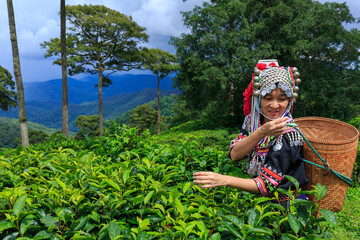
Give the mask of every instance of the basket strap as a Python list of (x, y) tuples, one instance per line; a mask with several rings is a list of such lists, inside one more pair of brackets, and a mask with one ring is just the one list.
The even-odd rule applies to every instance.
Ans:
[(319, 154), (310, 143), (303, 134), (296, 126), (297, 125), (289, 123), (286, 125), (292, 127), (296, 130), (297, 130), (306, 142), (314, 152), (322, 161), (324, 165), (324, 166), (319, 165), (307, 160), (303, 159), (301, 159), (305, 162), (316, 166), (329, 171), (329, 170), (342, 180), (351, 185), (352, 181), (352, 179), (345, 176), (333, 170), (329, 165)]

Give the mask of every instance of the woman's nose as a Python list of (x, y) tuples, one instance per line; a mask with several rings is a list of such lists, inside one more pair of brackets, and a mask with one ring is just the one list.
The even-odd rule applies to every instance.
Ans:
[(276, 101), (272, 101), (270, 105), (272, 108), (278, 108), (279, 107), (279, 103)]

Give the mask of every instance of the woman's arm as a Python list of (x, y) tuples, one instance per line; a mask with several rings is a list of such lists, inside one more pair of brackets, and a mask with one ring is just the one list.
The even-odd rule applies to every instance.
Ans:
[(240, 160), (245, 158), (247, 154), (251, 152), (254, 147), (266, 136), (277, 136), (282, 134), (286, 127), (286, 122), (288, 119), (287, 117), (283, 117), (266, 123), (260, 127), (251, 134), (234, 145), (230, 153), (230, 158), (235, 161)]
[(210, 188), (222, 186), (226, 186), (249, 192), (258, 193), (259, 191), (255, 182), (253, 179), (249, 179), (239, 178), (231, 176), (223, 175), (217, 173), (209, 172), (195, 172), (193, 175), (194, 183), (198, 184), (202, 188)]

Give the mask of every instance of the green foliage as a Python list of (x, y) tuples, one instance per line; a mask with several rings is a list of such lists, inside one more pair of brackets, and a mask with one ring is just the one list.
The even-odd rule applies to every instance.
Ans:
[[(173, 127), (162, 133), (158, 136), (152, 136), (152, 140), (159, 143), (174, 143), (181, 139), (184, 141), (188, 141), (190, 142), (194, 140), (201, 144), (205, 147), (213, 147), (215, 146), (221, 148), (225, 151), (228, 151), (229, 147), (229, 139), (234, 139), (238, 134), (239, 129), (227, 129), (219, 127), (219, 125), (215, 126), (211, 126), (211, 123), (205, 121), (198, 121), (190, 121), (186, 123)], [(209, 130), (213, 128), (215, 130)]]
[[(163, 124), (162, 127), (163, 131), (164, 130), (168, 128), (167, 124), (165, 127), (165, 123), (170, 122), (174, 116), (175, 114), (173, 110), (173, 107), (177, 100), (178, 96), (175, 94), (171, 94), (168, 96), (161, 96), (160, 99), (161, 116), (164, 121), (160, 122)], [(130, 116), (134, 110), (135, 108), (125, 112), (119, 117), (118, 117), (113, 120), (117, 122), (121, 125), (126, 124), (124, 125), (129, 125), (130, 123)], [(151, 101), (147, 103), (146, 103), (156, 110), (157, 110), (157, 103), (156, 99), (155, 99)]]
[(360, 116), (356, 116), (350, 120), (349, 123), (351, 125), (358, 129), (360, 128)]
[(74, 138), (77, 139), (83, 139), (86, 137), (91, 137), (98, 136), (99, 134), (99, 126), (98, 121), (99, 123), (99, 117), (98, 115), (94, 115), (88, 116), (80, 115), (80, 116), (76, 118), (75, 123), (76, 126), (80, 128), (80, 130), (75, 134)]
[[(102, 87), (111, 84), (109, 75), (118, 71), (128, 71), (132, 69), (141, 67), (141, 49), (136, 45), (139, 43), (147, 42), (148, 36), (145, 32), (145, 28), (141, 27), (129, 17), (116, 11), (100, 5), (79, 5), (75, 6), (66, 6), (66, 18), (70, 25), (67, 32), (66, 46), (67, 66), (70, 75), (82, 73), (98, 74), (99, 102), (99, 133), (103, 134), (103, 106)], [(58, 56), (60, 53), (60, 41), (58, 37), (40, 45), (47, 50), (45, 57)], [(53, 64), (61, 64), (60, 59), (56, 59)]]
[(342, 224), (332, 229), (331, 232), (333, 236), (332, 239), (336, 240), (349, 239), (360, 239), (360, 233), (359, 231), (360, 227), (360, 187), (354, 187), (348, 189), (347, 196), (344, 203), (343, 208), (341, 212), (335, 213), (338, 219)]
[(161, 119), (160, 106), (160, 81), (167, 76), (179, 70), (179, 66), (176, 61), (176, 56), (169, 53), (170, 52), (163, 51), (159, 49), (144, 49), (144, 63), (143, 67), (151, 71), (156, 75), (157, 79), (157, 113), (158, 111), (157, 118), (157, 133), (160, 134), (160, 123)]
[(358, 148), (356, 160), (354, 165), (353, 174), (352, 172), (352, 177), (351, 177), (353, 181), (352, 182), (353, 185), (358, 185), (359, 187), (360, 183), (360, 146), (359, 144)]
[(160, 49), (144, 49), (143, 53), (144, 55), (144, 63), (143, 67), (153, 72), (157, 77), (158, 81), (162, 80), (162, 79), (171, 74), (179, 70), (179, 66), (177, 63), (176, 56)]
[[(148, 129), (153, 133), (156, 132), (157, 112), (153, 107), (148, 104), (144, 104), (138, 106), (134, 109), (129, 117), (130, 127), (135, 127), (141, 132), (142, 132)], [(163, 126), (167, 126), (164, 123)]]
[[(19, 120), (17, 119), (11, 119), (0, 117), (0, 148), (14, 148), (18, 146), (20, 142), (20, 131)], [(39, 124), (31, 122), (27, 122), (28, 126), (29, 134), (33, 131), (41, 131), (46, 133), (47, 134), (53, 133), (56, 130), (52, 129), (51, 129)], [(30, 142), (31, 144), (31, 140), (30, 138)]]
[(359, 56), (360, 38), (360, 31), (356, 29), (348, 30), (342, 24), (356, 22), (345, 3), (320, 3), (312, 0), (300, 1), (296, 0), (286, 1), (263, 1), (253, 0), (239, 1), (218, 0), (204, 3), (202, 7), (196, 7), (183, 15), (184, 23), (191, 32), (171, 39), (177, 50), (177, 56), (181, 69), (175, 79), (175, 85), (184, 92), (181, 97), (180, 118), (188, 120), (233, 114), (238, 117), (242, 115), (242, 93), (250, 81), (253, 69), (258, 59), (275, 58), (283, 65), (296, 66), (300, 71), (302, 80), (299, 97), (295, 107), (295, 116), (315, 115), (334, 118), (347, 121), (357, 114), (355, 107), (359, 105), (359, 98), (360, 60)]
[(17, 105), (17, 101), (16, 103), (17, 96), (15, 90), (14, 92), (15, 87), (15, 83), (12, 79), (12, 76), (9, 71), (4, 68), (0, 65), (0, 109), (4, 110), (5, 111), (9, 110), (12, 107), (16, 107)]
[[(119, 71), (124, 70), (129, 70), (133, 67), (141, 67), (136, 62), (141, 61), (139, 49), (136, 44), (147, 41), (148, 36), (144, 31), (146, 29), (139, 26), (130, 17), (101, 5), (78, 5), (76, 6), (66, 6), (66, 17), (70, 24), (67, 36), (67, 53), (69, 70), (69, 74), (71, 75), (83, 72), (88, 72), (93, 74), (98, 73), (100, 65), (103, 70)], [(47, 50), (45, 57), (58, 56), (60, 53), (60, 38), (55, 38), (40, 45)], [(60, 58), (53, 63), (61, 65)]]
[(45, 141), (48, 136), (48, 134), (40, 130), (34, 130), (36, 129), (32, 130), (31, 130), (28, 132), (29, 136), (29, 143), (32, 144), (41, 143)]
[[(213, 171), (226, 174), (235, 172), (231, 161), (226, 157), (227, 153), (215, 147), (206, 147), (195, 141), (179, 141), (174, 144), (157, 144), (150, 140), (148, 130), (140, 136), (135, 128), (122, 127), (111, 121), (103, 136), (79, 141), (60, 135), (50, 136), (48, 142), (31, 146), (26, 149), (6, 149), (0, 153), (0, 238), (45, 239), (223, 239), (277, 239), (324, 238), (328, 231), (318, 222), (328, 222), (336, 225), (336, 219), (330, 211), (320, 210), (322, 216), (316, 220), (313, 216), (318, 205), (307, 201), (291, 200), (288, 212), (277, 204), (270, 204), (266, 198), (260, 198), (256, 195), (239, 191), (231, 188), (203, 189), (191, 183), (193, 172), (198, 170)], [(323, 197), (325, 188), (318, 185), (312, 193)]]

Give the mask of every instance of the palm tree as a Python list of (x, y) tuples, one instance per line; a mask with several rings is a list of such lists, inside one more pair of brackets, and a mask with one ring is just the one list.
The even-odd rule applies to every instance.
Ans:
[(66, 49), (66, 15), (65, 0), (60, 0), (60, 4), (61, 26), (61, 31), (60, 35), (61, 41), (61, 55), (62, 77), (62, 130), (64, 135), (69, 136), (69, 125), (68, 104), (68, 91), (67, 70)]
[(21, 133), (21, 139), (22, 145), (25, 149), (29, 144), (28, 131), (26, 114), (25, 109), (24, 90), (22, 80), (20, 63), (19, 52), (18, 48), (16, 30), (14, 13), (12, 0), (7, 0), (8, 16), (9, 20), (10, 36), (12, 47), (13, 61), (13, 65), (16, 84), (17, 90), (18, 104), (19, 114), (19, 118)]

